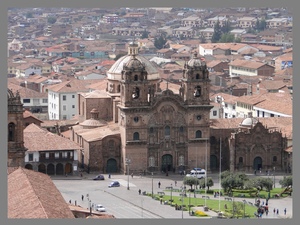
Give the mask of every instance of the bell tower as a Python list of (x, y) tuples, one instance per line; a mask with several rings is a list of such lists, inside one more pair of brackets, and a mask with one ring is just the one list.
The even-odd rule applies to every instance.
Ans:
[(121, 88), (121, 96), (120, 94), (121, 103), (120, 101), (121, 106), (125, 107), (148, 106), (150, 105), (150, 101), (154, 94), (152, 90), (151, 82), (148, 79), (148, 73), (146, 70), (146, 65), (142, 62), (136, 57), (138, 53), (138, 45), (135, 43), (131, 43), (128, 49), (128, 54), (130, 57), (127, 63), (123, 64), (123, 69), (121, 73), (121, 82), (120, 80)]
[(209, 74), (206, 64), (204, 60), (200, 60), (198, 56), (197, 58), (197, 53), (195, 53), (192, 59), (189, 61), (185, 63), (184, 67), (182, 83), (183, 96), (185, 103), (185, 104), (192, 105), (204, 105), (209, 104), (209, 91), (210, 81), (208, 76)]
[(18, 92), (17, 92), (15, 96), (12, 91), (8, 89), (7, 91), (8, 95), (8, 128), (7, 126), (8, 132), (8, 161), (7, 166), (10, 167), (17, 167), (19, 166), (24, 167), (25, 161), (25, 151), (28, 150), (24, 147), (23, 136), (23, 105), (20, 100), (20, 96)]

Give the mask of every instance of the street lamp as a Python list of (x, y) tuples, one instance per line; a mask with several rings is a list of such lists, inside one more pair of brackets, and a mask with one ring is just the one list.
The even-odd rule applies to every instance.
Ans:
[(190, 190), (189, 193), (189, 216), (190, 214), (190, 205), (191, 207), (190, 198)]
[(273, 167), (273, 171), (274, 169), (273, 174), (274, 187), (275, 189), (275, 167)]
[(182, 193), (182, 198), (181, 199), (182, 203), (181, 207), (182, 215), (182, 220), (183, 218), (183, 202), (184, 194), (183, 187), (182, 185), (181, 195)]
[(172, 191), (173, 187), (171, 182), (171, 199), (170, 199), (172, 203)]
[(152, 199), (153, 197), (153, 172), (151, 173), (152, 177)]
[(128, 179), (127, 186), (127, 190), (130, 190), (129, 185), (129, 165), (131, 162), (131, 160), (127, 158), (126, 158), (127, 172)]

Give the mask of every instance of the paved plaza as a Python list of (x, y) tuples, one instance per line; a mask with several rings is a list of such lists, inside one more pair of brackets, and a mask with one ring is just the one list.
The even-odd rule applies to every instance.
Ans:
[[(93, 181), (92, 178), (97, 174), (83, 174), (83, 177), (74, 176), (62, 177), (57, 176), (52, 178), (54, 183), (61, 192), (66, 201), (70, 201), (86, 208), (93, 204), (101, 203), (106, 207), (107, 213), (112, 214), (117, 218), (173, 218), (196, 219), (198, 217), (190, 216), (188, 211), (184, 211), (176, 210), (168, 205), (160, 204), (160, 202), (152, 199), (153, 198), (139, 194), (139, 189), (143, 192), (152, 193), (152, 189), (154, 194), (160, 191), (164, 191), (166, 187), (180, 188), (184, 182), (182, 182), (183, 176), (176, 174), (171, 174), (168, 176), (163, 175), (163, 174), (151, 176), (130, 176), (119, 174), (113, 174), (110, 179), (106, 173), (104, 181)], [(293, 208), (292, 197), (286, 197), (288, 198), (272, 199), (269, 200), (269, 215), (263, 215), (263, 218), (291, 218)], [(122, 187), (112, 188), (108, 188), (109, 183), (114, 180), (119, 181)], [(218, 189), (218, 175), (213, 176), (214, 186), (210, 189)], [(208, 211), (209, 216), (213, 217), (217, 216), (216, 212)], [(274, 208), (279, 210), (279, 215), (273, 213)], [(243, 201), (245, 198), (235, 198), (235, 201)], [(284, 208), (288, 209), (286, 215), (284, 215)], [(173, 196), (180, 194), (177, 192), (173, 192)], [(254, 202), (254, 199), (247, 199), (245, 200)], [(276, 180), (277, 182), (281, 179), (279, 175)], [(161, 188), (158, 187), (158, 182), (161, 182)], [(81, 199), (84, 194), (84, 200)], [(221, 197), (222, 201), (225, 198)], [(278, 182), (276, 185), (279, 186)]]

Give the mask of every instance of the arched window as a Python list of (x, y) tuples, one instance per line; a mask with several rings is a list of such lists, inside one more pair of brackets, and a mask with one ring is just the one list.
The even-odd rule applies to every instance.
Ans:
[(165, 136), (170, 136), (170, 126), (166, 126), (165, 129)]
[(139, 98), (139, 94), (140, 92), (138, 87), (136, 87), (133, 89), (132, 98), (135, 99)]
[(179, 129), (179, 130), (181, 133), (185, 130), (184, 129), (182, 125)]
[(243, 163), (243, 157), (239, 157), (239, 163)]
[(201, 95), (201, 88), (202, 87), (199, 86), (195, 87), (194, 92), (194, 97), (200, 97)]
[(8, 126), (8, 141), (14, 141), (15, 139), (15, 124), (13, 123), (9, 123)]
[(151, 133), (155, 132), (154, 131), (153, 127), (151, 127), (149, 131)]
[(202, 132), (199, 130), (197, 130), (195, 136), (197, 138), (201, 138), (202, 136)]
[(139, 140), (139, 133), (137, 132), (136, 131), (133, 135), (133, 140)]
[(134, 75), (134, 81), (138, 81), (138, 75)]
[(196, 74), (196, 78), (197, 80), (200, 79), (200, 75), (198, 74)]
[(150, 156), (149, 159), (149, 167), (154, 167), (155, 165), (155, 158), (152, 156)]
[(273, 156), (273, 162), (277, 162), (277, 156)]

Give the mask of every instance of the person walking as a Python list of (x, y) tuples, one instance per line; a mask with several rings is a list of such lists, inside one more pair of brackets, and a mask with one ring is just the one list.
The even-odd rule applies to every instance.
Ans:
[(285, 216), (287, 211), (285, 207), (284, 212), (284, 214)]
[(84, 199), (84, 195), (81, 196), (83, 202)]
[(160, 188), (161, 184), (159, 180), (158, 184), (158, 188)]
[(175, 179), (175, 186), (177, 186), (177, 181)]
[(273, 212), (275, 215), (276, 210), (274, 207)]
[(140, 196), (141, 193), (141, 189), (138, 190)]
[(279, 210), (278, 208), (276, 214), (279, 215)]

